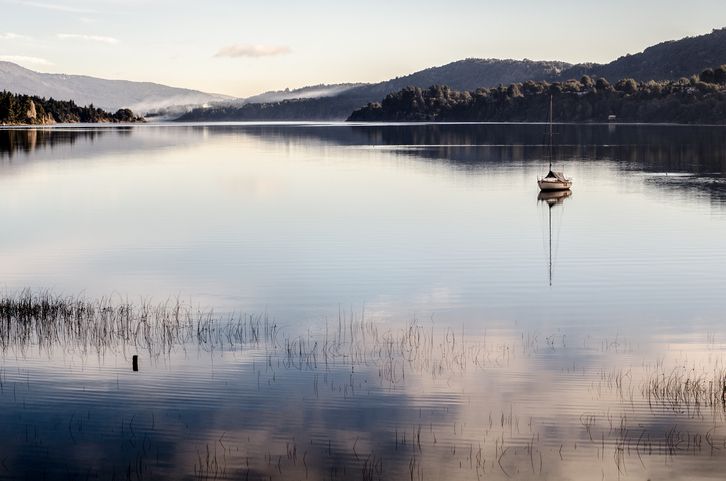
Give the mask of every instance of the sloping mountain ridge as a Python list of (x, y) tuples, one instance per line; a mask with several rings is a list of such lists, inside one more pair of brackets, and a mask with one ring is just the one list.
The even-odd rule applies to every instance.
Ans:
[(595, 64), (587, 66), (577, 65), (562, 73), (561, 79), (578, 78), (583, 74), (616, 80), (624, 78), (632, 78), (639, 81), (660, 80), (676, 80), (682, 77), (688, 77), (710, 67), (726, 64), (726, 28), (714, 29), (712, 33), (663, 42), (652, 46), (637, 54), (623, 56), (607, 64), (601, 65)]
[(224, 106), (196, 109), (182, 116), (177, 120), (184, 121), (277, 120), (345, 120), (352, 111), (370, 102), (377, 101), (389, 93), (411, 85), (424, 87), (436, 84), (446, 84), (462, 90), (472, 89), (482, 85), (494, 85), (525, 81), (533, 78), (539, 80), (553, 80), (564, 70), (573, 66), (564, 62), (550, 61), (479, 59), (466, 59), (442, 66), (429, 68), (405, 76), (374, 84), (367, 84), (348, 89), (337, 95), (330, 95), (318, 98), (288, 99), (276, 102), (258, 104), (247, 102), (241, 106)]
[(325, 84), (309, 86), (295, 89), (289, 89), (277, 91), (270, 91), (250, 97), (236, 101), (237, 104), (254, 103), (268, 103), (281, 102), (287, 100), (303, 99), (338, 96), (352, 89), (366, 85), (363, 83), (343, 83), (341, 84)]
[(690, 75), (710, 66), (726, 64), (726, 28), (714, 30), (708, 34), (659, 43), (636, 54), (623, 56), (607, 64), (571, 64), (555, 61), (479, 59), (470, 58), (423, 70), (375, 84), (345, 84), (312, 86), (288, 91), (268, 92), (246, 99), (235, 99), (231, 97), (147, 82), (101, 79), (88, 76), (38, 73), (9, 62), (0, 62), (0, 89), (22, 94), (35, 95), (63, 100), (70, 99), (81, 105), (91, 104), (109, 110), (128, 108), (142, 114), (156, 111), (177, 112), (212, 103), (217, 104), (214, 108), (195, 109), (180, 120), (337, 120), (346, 118), (354, 110), (371, 102), (379, 101), (387, 95), (409, 86), (425, 88), (434, 85), (446, 85), (455, 90), (469, 90), (531, 80), (562, 81), (587, 75), (615, 80), (629, 77), (638, 80), (671, 80)]
[(715, 65), (726, 64), (726, 28), (714, 30), (708, 34), (664, 42), (646, 49), (642, 52), (621, 57), (607, 64), (586, 63), (573, 65), (565, 62), (520, 60), (468, 59), (424, 70), (376, 84), (370, 84), (351, 89), (335, 96), (316, 99), (293, 100), (257, 105), (250, 104), (235, 108), (225, 108), (198, 109), (183, 116), (180, 120), (338, 120), (346, 118), (352, 111), (369, 103), (379, 101), (389, 94), (407, 87), (427, 88), (433, 85), (445, 85), (455, 90), (474, 90), (480, 87), (494, 87), (500, 84), (507, 85), (528, 80), (553, 82), (580, 78), (586, 74), (595, 77), (604, 77), (614, 81), (624, 78), (633, 78), (640, 81), (655, 80), (673, 80), (688, 76)]
[(457, 61), (441, 66), (429, 68), (398, 78), (362, 87), (358, 90), (379, 97), (408, 86), (428, 86), (444, 84), (455, 90), (472, 90), (482, 86), (494, 86), (500, 84), (507, 84), (529, 80), (550, 80), (559, 76), (562, 71), (574, 67), (567, 62), (502, 59), (482, 59), (471, 58)]
[(138, 82), (123, 80), (110, 80), (80, 75), (52, 74), (35, 72), (10, 62), (0, 61), (0, 89), (19, 94), (32, 95), (60, 100), (71, 100), (80, 105), (92, 105), (107, 110), (116, 110), (122, 108), (129, 108), (135, 112), (143, 114), (156, 110), (184, 106), (199, 106), (207, 103), (231, 100), (228, 96), (207, 93), (194, 90), (172, 87), (150, 82)]

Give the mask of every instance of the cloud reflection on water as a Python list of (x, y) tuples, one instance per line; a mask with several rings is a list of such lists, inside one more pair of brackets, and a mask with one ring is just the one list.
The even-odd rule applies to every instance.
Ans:
[[(52, 286), (63, 294), (86, 289), (91, 297), (116, 292), (119, 298), (191, 298), (226, 315), (231, 309), (268, 313), (284, 327), (290, 346), (234, 346), (221, 335), (213, 349), (193, 334), (161, 352), (122, 342), (101, 350), (71, 342), (7, 344), (0, 365), (1, 471), (64, 478), (68, 469), (121, 477), (243, 477), (365, 479), (387, 478), (612, 479), (719, 476), (725, 434), (722, 406), (649, 402), (642, 389), (645, 380), (684, 367), (711, 381), (720, 361), (720, 345), (703, 339), (721, 339), (723, 303), (722, 202), (716, 189), (699, 187), (702, 178), (720, 177), (725, 154), (720, 127), (561, 126), (561, 155), (578, 181), (576, 194), (562, 205), (560, 248), (554, 286), (548, 289), (540, 219), (547, 206), (537, 205), (533, 181), (541, 167), (541, 126), (221, 126), (0, 130), (3, 238), (0, 256), (5, 289)], [(381, 336), (369, 347), (342, 343), (329, 363), (292, 354), (339, 335), (338, 312), (349, 322), (352, 310), (382, 331), (404, 332), (415, 317), (431, 347), (426, 361)], [(565, 314), (541, 311), (550, 304), (569, 306)], [(692, 173), (664, 184), (664, 172)], [(132, 354), (140, 354), (140, 372), (131, 372)]]
[[(704, 478), (718, 472), (726, 430), (722, 406), (697, 406), (676, 410), (646, 400), (640, 387), (651, 364), (666, 373), (686, 358), (696, 366), (718, 366), (717, 339), (711, 334), (704, 345), (685, 339), (651, 339), (652, 344), (635, 347), (625, 338), (571, 338), (558, 331), (540, 333), (515, 329), (465, 335), (444, 326), (382, 323), (344, 318), (326, 331), (282, 332), (257, 344), (237, 345), (226, 335), (217, 336), (218, 347), (197, 341), (173, 345), (162, 357), (141, 351), (141, 371), (131, 371), (130, 355), (139, 350), (134, 340), (118, 337), (99, 354), (74, 345), (73, 337), (49, 338), (43, 349), (16, 349), (18, 340), (8, 338), (3, 357), (0, 399), (4, 466), (19, 477), (46, 475), (50, 480), (74, 473), (107, 477), (131, 471), (143, 479), (192, 477), (202, 472), (225, 479), (245, 475), (295, 480), (306, 473), (313, 478), (358, 479), (367, 462), (382, 463), (380, 479), (448, 477), (466, 479), (479, 475), (497, 479), (540, 479), (552, 476), (569, 479), (638, 479), (642, 476), (692, 474), (695, 463)], [(39, 345), (39, 339), (22, 338), (24, 344)]]

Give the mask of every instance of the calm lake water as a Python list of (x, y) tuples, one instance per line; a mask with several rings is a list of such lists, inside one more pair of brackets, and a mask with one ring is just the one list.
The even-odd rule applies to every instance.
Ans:
[(722, 479), (726, 452), (725, 356), (726, 336), (726, 129), (721, 127), (604, 125), (558, 125), (556, 167), (575, 179), (571, 197), (538, 199), (537, 176), (546, 173), (543, 125), (245, 125), (149, 125), (131, 127), (0, 129), (0, 288), (8, 300), (47, 295), (69, 308), (64, 316), (0, 308), (0, 479), (8, 479), (554, 479)]

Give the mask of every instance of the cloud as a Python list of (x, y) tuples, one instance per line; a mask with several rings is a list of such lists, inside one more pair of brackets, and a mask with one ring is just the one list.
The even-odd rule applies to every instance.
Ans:
[(0, 61), (4, 61), (16, 63), (21, 64), (28, 64), (42, 66), (49, 66), (54, 64), (46, 59), (35, 57), (30, 56), (10, 55), (0, 55)]
[(31, 38), (25, 35), (10, 32), (6, 32), (4, 33), (0, 33), (0, 40), (28, 40)]
[(221, 48), (214, 56), (219, 57), (237, 58), (240, 57), (251, 57), (255, 58), (280, 55), (290, 53), (291, 49), (286, 46), (264, 45), (241, 45), (232, 45)]
[(119, 42), (118, 39), (112, 37), (92, 35), (80, 34), (61, 33), (56, 35), (58, 38), (64, 40), (78, 40), (96, 42), (104, 43), (109, 44), (116, 44)]

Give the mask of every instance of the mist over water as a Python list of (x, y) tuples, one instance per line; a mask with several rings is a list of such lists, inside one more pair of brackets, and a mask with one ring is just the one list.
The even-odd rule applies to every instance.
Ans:
[(722, 127), (611, 125), (558, 125), (556, 167), (575, 179), (572, 196), (550, 203), (538, 198), (536, 177), (546, 172), (543, 125), (473, 125), (222, 124), (109, 128), (0, 129), (0, 271), (6, 302), (0, 310), (0, 426), (0, 478), (209, 479), (603, 479), (717, 478), (726, 441), (722, 396), (726, 259), (721, 245), (726, 233), (726, 138)]

